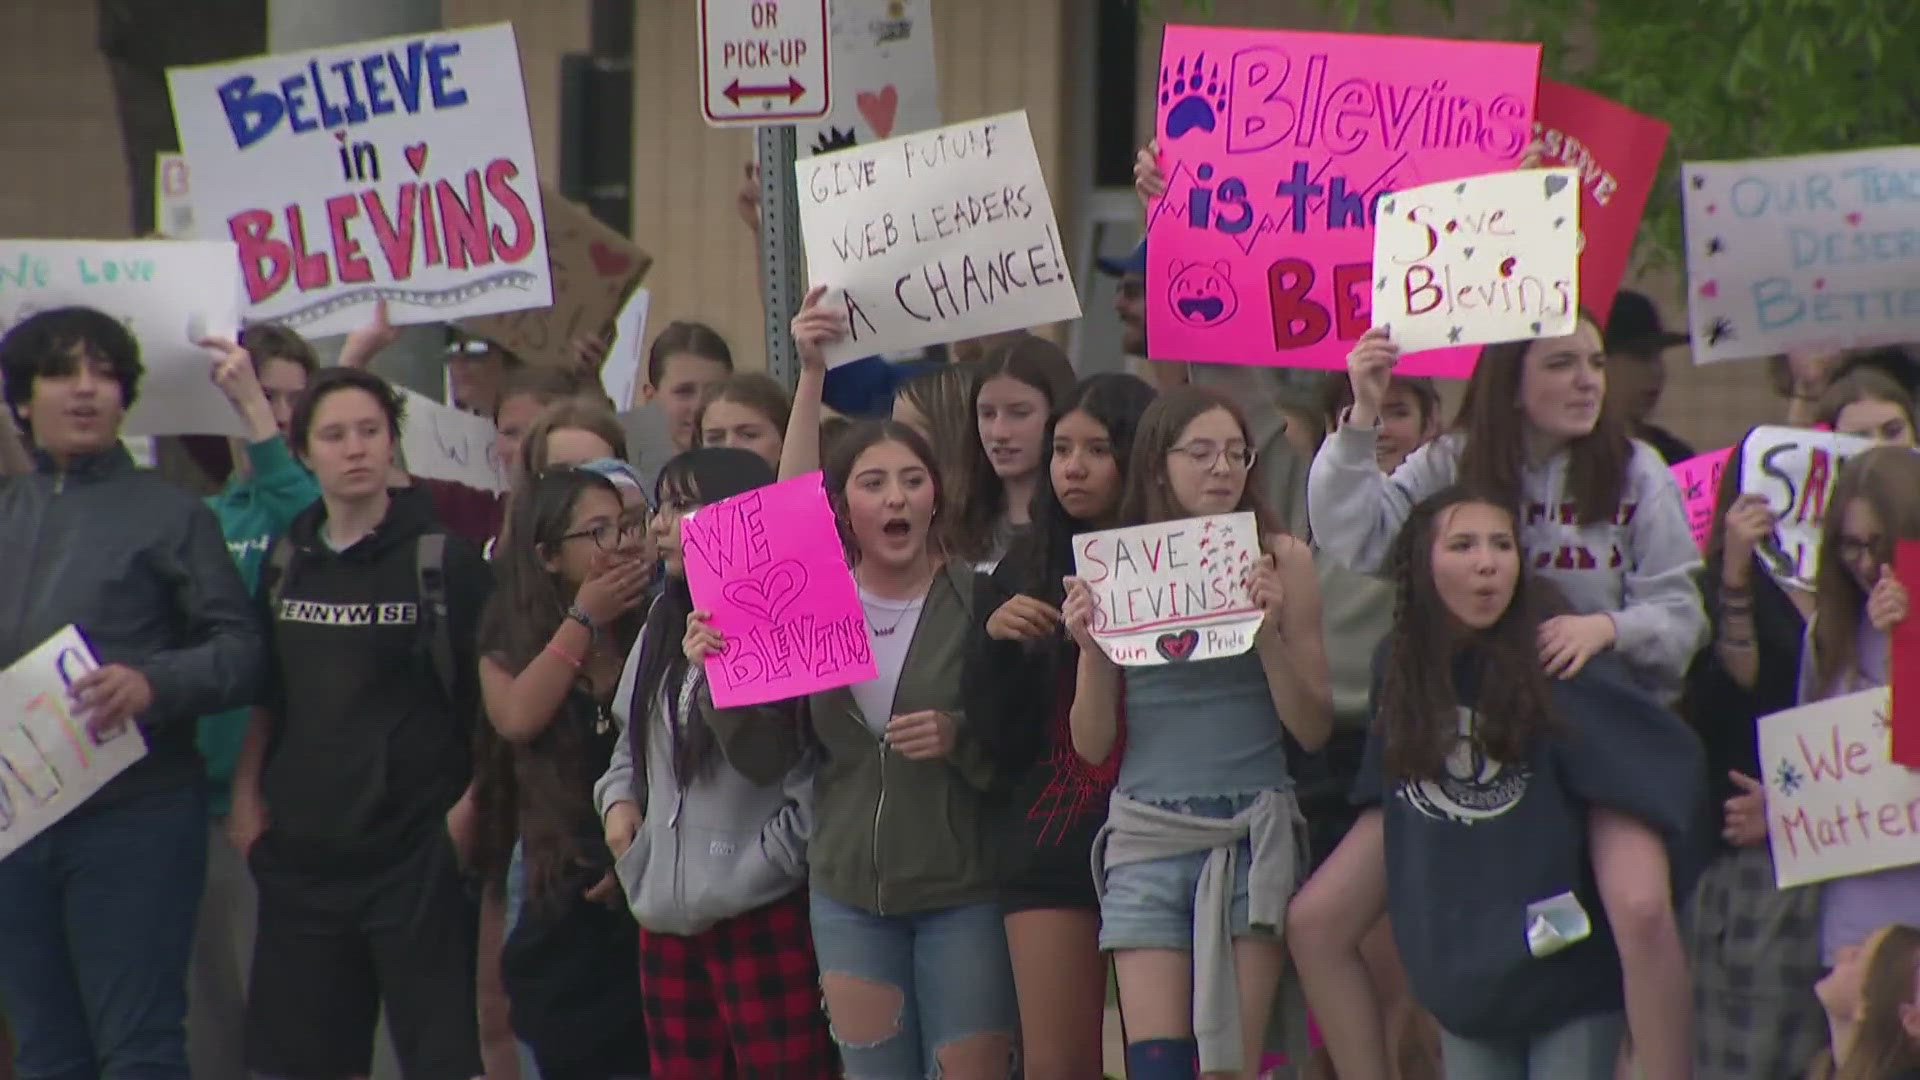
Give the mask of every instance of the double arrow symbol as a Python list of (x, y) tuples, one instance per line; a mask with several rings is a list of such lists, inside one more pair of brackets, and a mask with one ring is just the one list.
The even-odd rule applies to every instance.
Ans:
[(735, 108), (739, 106), (742, 98), (763, 97), (769, 98), (783, 96), (787, 98), (790, 105), (797, 101), (804, 93), (805, 89), (795, 77), (790, 76), (785, 86), (743, 86), (736, 77), (723, 92)]

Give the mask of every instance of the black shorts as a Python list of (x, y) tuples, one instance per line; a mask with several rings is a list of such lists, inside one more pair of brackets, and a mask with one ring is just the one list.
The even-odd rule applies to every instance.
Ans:
[(1364, 808), (1352, 805), (1349, 795), (1358, 776), (1366, 740), (1365, 732), (1337, 731), (1320, 752), (1292, 761), (1297, 797), (1307, 825), (1309, 849), (1309, 872), (1317, 870), (1350, 830)]
[(469, 892), (445, 829), (436, 829), (395, 866), (348, 880), (291, 864), (272, 833), (260, 839), (252, 853), (260, 910), (246, 1021), (247, 1065), (253, 1073), (290, 1078), (362, 1076), (370, 1074), (375, 1027), (384, 1004), (401, 1070), (409, 1080), (468, 1080), (482, 1074), (475, 1002), (478, 907)]

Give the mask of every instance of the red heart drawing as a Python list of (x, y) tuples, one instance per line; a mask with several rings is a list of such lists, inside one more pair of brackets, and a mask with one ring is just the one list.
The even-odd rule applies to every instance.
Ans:
[(1189, 629), (1181, 632), (1162, 634), (1156, 640), (1156, 650), (1168, 661), (1178, 662), (1190, 660), (1198, 642), (1198, 635), (1196, 630)]
[(1846, 215), (1845, 219), (1849, 225), (1857, 227), (1861, 224), (1862, 216), (1860, 212), (1856, 211)]
[(888, 84), (877, 93), (862, 91), (855, 96), (859, 111), (879, 138), (888, 138), (893, 130), (897, 114), (898, 94), (894, 84)]
[(1717, 209), (1717, 204), (1709, 204), (1706, 208), (1706, 213), (1710, 215), (1715, 213)]
[(1717, 297), (1717, 281), (1708, 281), (1701, 286), (1699, 290), (1700, 295), (1707, 298), (1712, 298)]
[(404, 155), (407, 161), (417, 175), (422, 172), (426, 160), (428, 148), (426, 143), (422, 142), (408, 146), (404, 148)]
[(760, 578), (748, 578), (727, 583), (721, 591), (727, 600), (742, 609), (771, 623), (777, 623), (784, 610), (804, 592), (808, 577), (805, 567), (796, 560), (787, 560), (775, 565)]
[(1813, 286), (1816, 291), (1823, 290), (1825, 283), (1825, 278), (1819, 278), (1814, 281)]
[(595, 241), (590, 246), (589, 251), (590, 257), (597, 271), (603, 276), (617, 276), (627, 271), (632, 264), (631, 257), (614, 249), (602, 241)]

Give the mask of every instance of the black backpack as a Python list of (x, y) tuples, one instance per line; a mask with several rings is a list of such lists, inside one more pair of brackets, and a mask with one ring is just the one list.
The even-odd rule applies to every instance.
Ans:
[[(446, 578), (444, 570), (447, 541), (446, 533), (432, 532), (418, 536), (415, 548), (415, 570), (421, 620), (427, 624), (426, 652), (447, 702), (458, 702), (455, 658), (451, 640)], [(292, 568), (296, 547), (284, 534), (272, 545), (262, 570), (270, 619), (276, 618), (284, 588)]]

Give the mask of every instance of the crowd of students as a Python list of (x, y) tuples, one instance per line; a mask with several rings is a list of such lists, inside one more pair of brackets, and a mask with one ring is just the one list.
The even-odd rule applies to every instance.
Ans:
[[(1920, 1076), (1920, 870), (1901, 868), (1786, 891), (1774, 888), (1754, 721), (1782, 709), (1887, 682), (1888, 632), (1909, 614), (1891, 545), (1920, 537), (1920, 472), (1911, 375), (1896, 352), (1777, 360), (1787, 422), (1860, 434), (1880, 444), (1839, 471), (1811, 592), (1778, 584), (1764, 561), (1774, 510), (1740, 490), (1736, 450), (1704, 553), (1694, 543), (1668, 463), (1689, 449), (1649, 423), (1665, 336), (1645, 299), (1623, 292), (1607, 327), (1484, 348), (1450, 424), (1432, 383), (1398, 374), (1390, 335), (1370, 330), (1313, 395), (1283, 396), (1265, 373), (1173, 364), (1079, 378), (1057, 346), (1021, 331), (952, 345), (944, 362), (828, 370), (822, 353), (845, 329), (818, 286), (792, 322), (802, 364), (795, 390), (743, 371), (711, 328), (671, 322), (647, 352), (643, 413), (616, 414), (593, 376), (604, 345), (582, 341), (576, 369), (524, 366), (487, 341), (455, 336), (447, 358), (453, 403), (493, 419), (506, 494), (410, 476), (397, 456), (405, 399), (369, 367), (394, 336), (380, 309), (327, 368), (295, 332), (268, 323), (207, 345), (211, 374), (247, 430), (224, 488), (205, 500), (132, 464), (118, 430), (141, 385), (138, 347), (116, 319), (82, 307), (39, 312), (0, 338), (0, 376), (32, 461), (0, 482), (0, 665), (72, 623), (103, 665), (72, 688), (95, 734), (138, 725), (148, 755), (0, 864), (0, 997), (21, 1079), (369, 1076), (382, 1015), (402, 1076), (449, 1080), (524, 1072), (548, 1078), (1100, 1077), (1111, 981), (1132, 1079), (1254, 1075), (1283, 1043), (1304, 1075), (1379, 1078), (1844, 1077)], [(687, 587), (680, 524), (702, 506), (820, 469), (868, 623), (875, 680), (745, 709), (714, 705), (703, 663), (729, 647)], [(1095, 640), (1096, 598), (1074, 568), (1079, 533), (1237, 512), (1258, 522), (1254, 645), (1239, 656), (1142, 667), (1116, 665)], [(1129, 346), (1146, 355), (1139, 255), (1112, 265)], [(641, 453), (655, 420), (673, 452)], [(1292, 967), (1313, 1018), (1282, 992)]]

